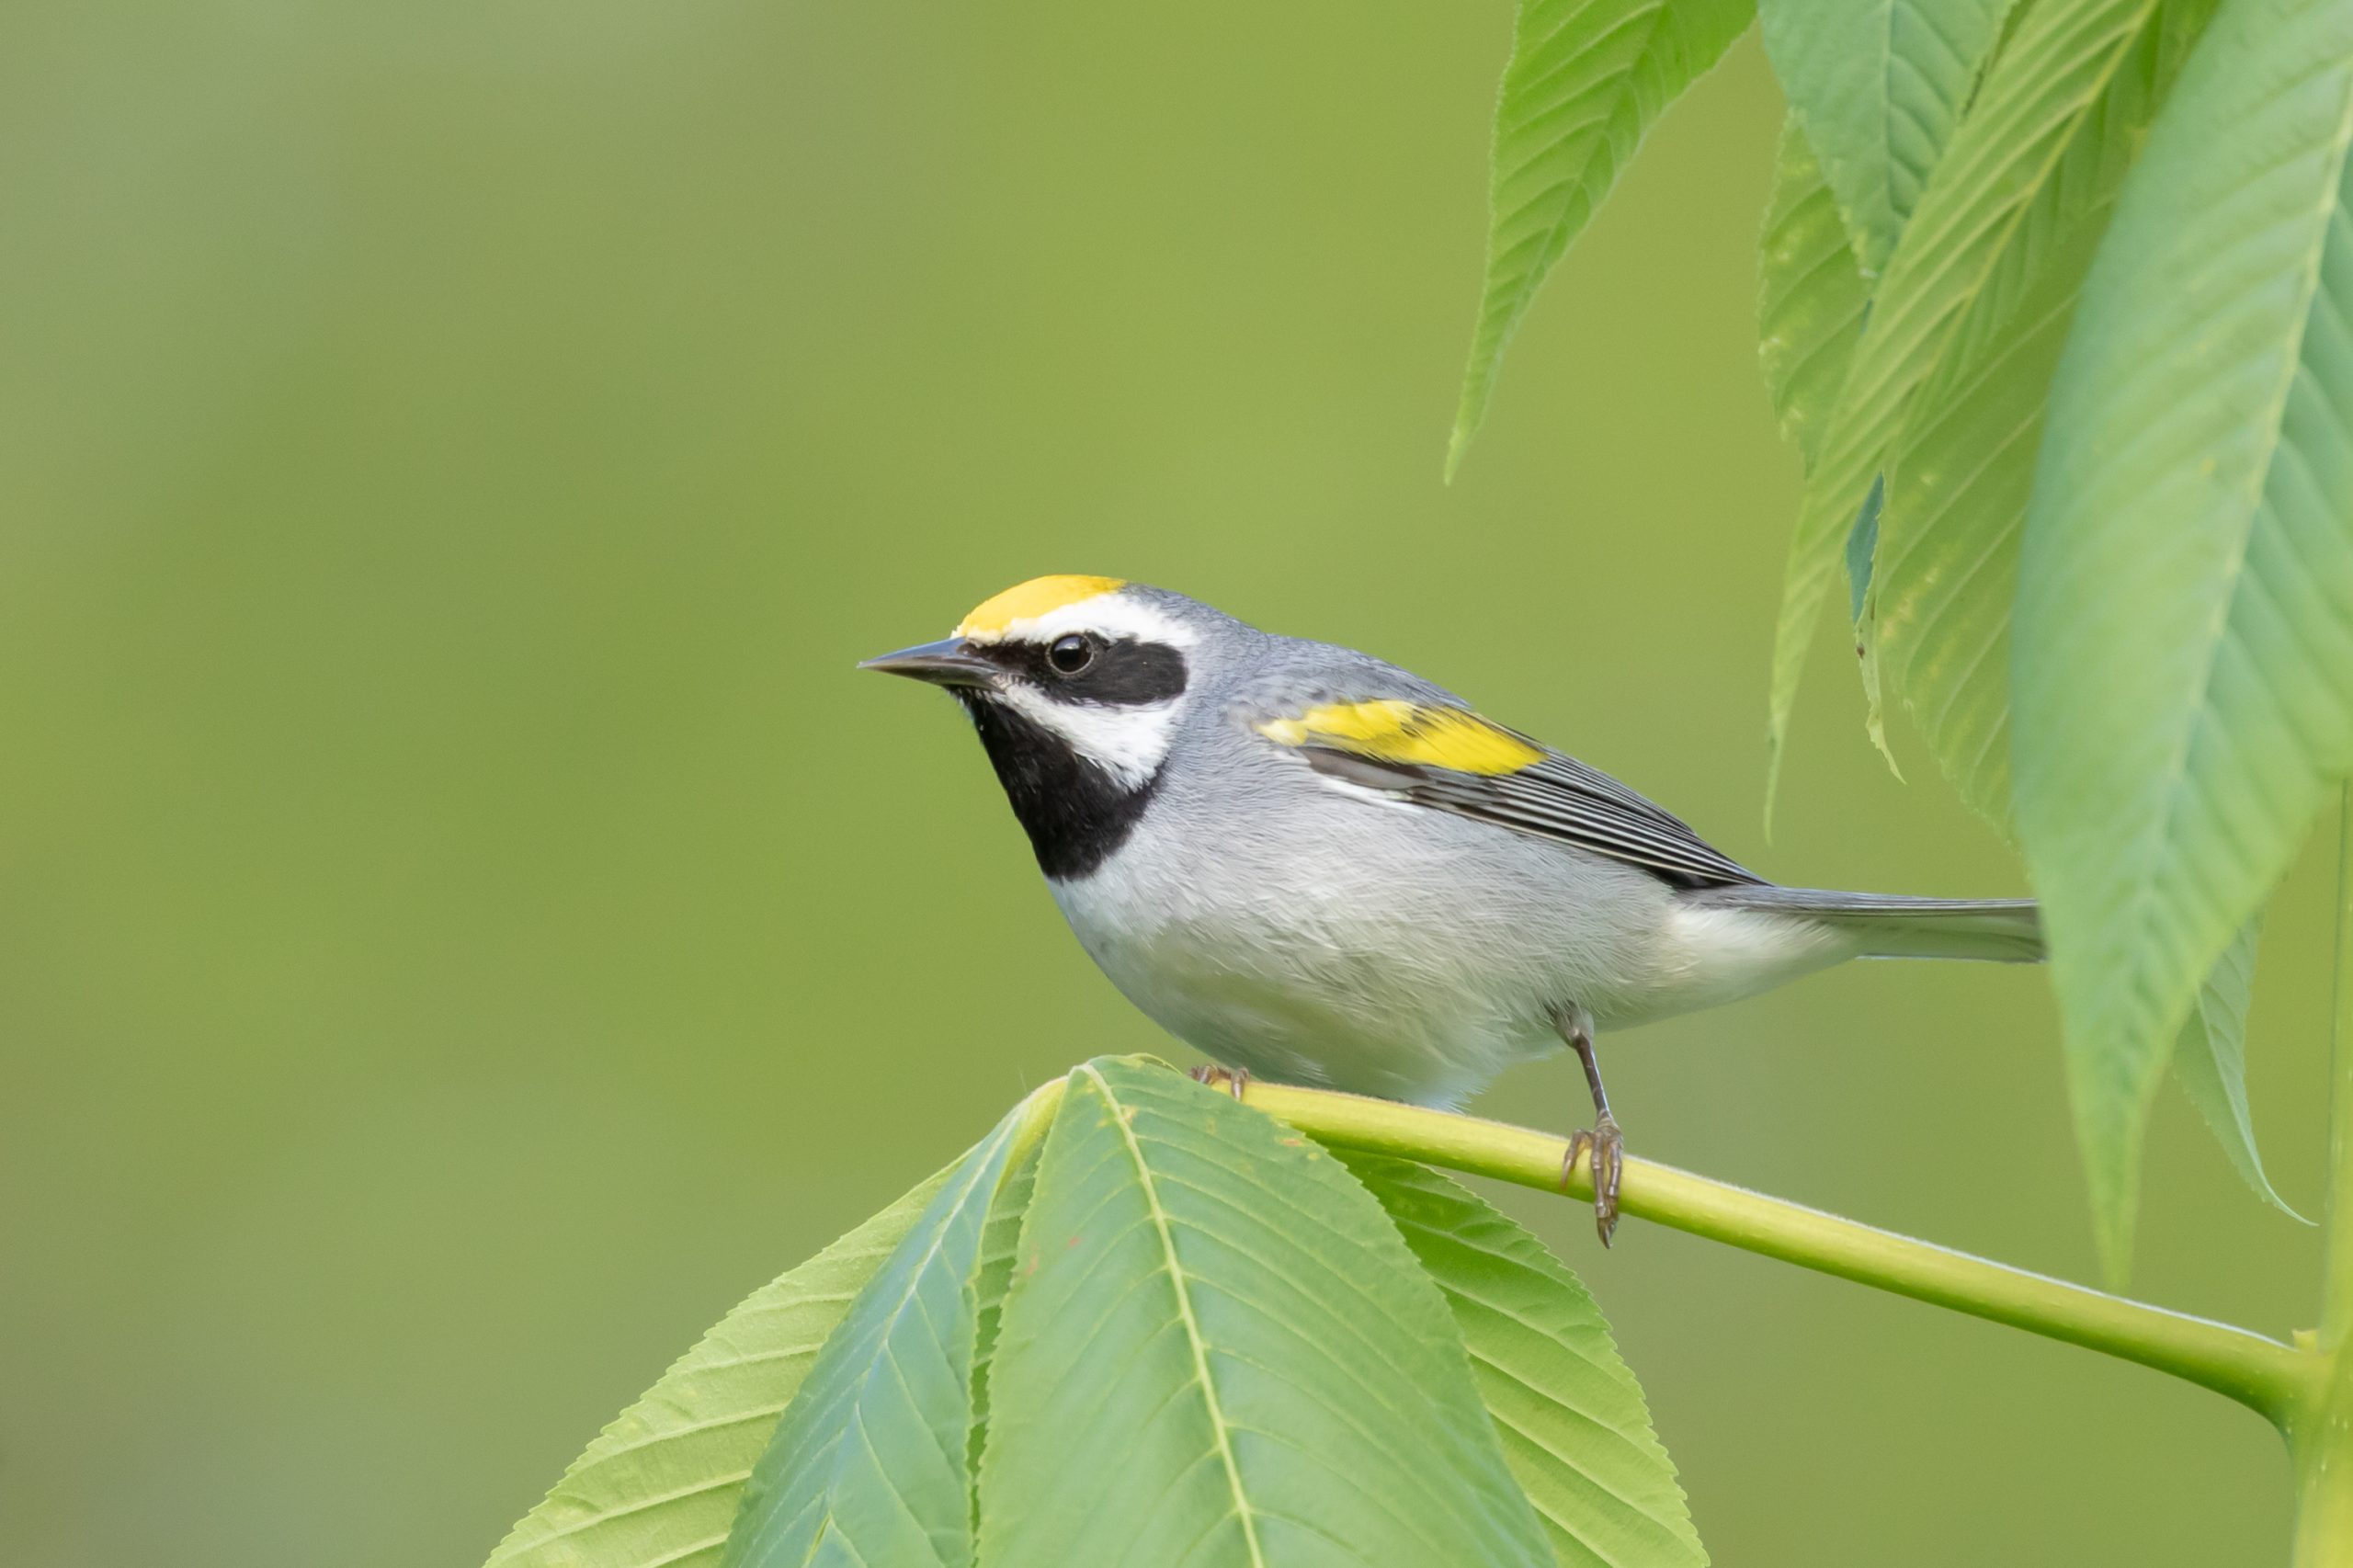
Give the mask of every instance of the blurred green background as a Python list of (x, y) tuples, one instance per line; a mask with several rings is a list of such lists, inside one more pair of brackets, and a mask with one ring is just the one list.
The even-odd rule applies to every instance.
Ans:
[[(0, 14), (0, 1561), (47, 1567), (473, 1564), (596, 1429), (734, 1300), (949, 1159), (1026, 1087), (1097, 1051), (1173, 1049), (1097, 974), (1062, 927), (964, 723), (936, 694), (851, 673), (856, 657), (940, 632), (975, 600), (1040, 571), (1107, 572), (1176, 585), (1270, 627), (1350, 642), (1415, 666), (1673, 802), (1731, 852), (1787, 881), (1920, 892), (2016, 892), (2019, 869), (1899, 732), (1913, 783), (1892, 780), (1861, 740), (1849, 658), (1824, 636), (1769, 846), (1760, 828), (1764, 662), (1796, 484), (1753, 362), (1753, 248), (1781, 106), (1752, 38), (1674, 113), (1539, 307), (1461, 481), (1438, 480), (1481, 263), (1486, 123), (1510, 30), (1507, 6), (944, 4), (915, 12), (699, 0), (353, 6), (36, 0)], [(2187, 1385), (1635, 1223), (1602, 1256), (1578, 1206), (1514, 1198), (1603, 1299), (1721, 1562), (2264, 1562), (2286, 1542), (2285, 1464), (2257, 1419)], [(1638, 1153), (2079, 1278), (2093, 1267), (2048, 997), (2035, 972), (1881, 964), (1603, 1043)], [(2254, 1203), (2173, 1095), (2159, 1117), (2137, 1289), (2276, 1332), (2311, 1316), (2315, 1238)], [(2328, 877), (2309, 863), (2276, 906), (2252, 1031), (2256, 1114), (2290, 1199), (2318, 1201)], [(1563, 1129), (1585, 1114), (1572, 1063), (1509, 1074), (1481, 1108)]]

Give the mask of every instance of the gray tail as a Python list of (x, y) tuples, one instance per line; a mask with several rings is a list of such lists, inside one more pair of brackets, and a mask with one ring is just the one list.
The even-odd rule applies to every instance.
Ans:
[(1862, 956), (1937, 958), (2012, 962), (2040, 961), (2045, 954), (2036, 903), (2029, 899), (1954, 900), (1789, 888), (1758, 884), (1719, 887), (1688, 895), (1698, 903), (1810, 917), (1848, 931), (1859, 944)]

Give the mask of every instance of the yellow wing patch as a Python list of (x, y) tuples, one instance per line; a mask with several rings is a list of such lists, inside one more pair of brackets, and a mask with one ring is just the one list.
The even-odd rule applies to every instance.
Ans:
[(1017, 621), (1032, 619), (1069, 605), (1114, 591), (1125, 585), (1123, 579), (1100, 576), (1060, 574), (1037, 577), (1004, 591), (973, 608), (955, 631), (958, 637), (1000, 637)]
[(1288, 746), (1319, 745), (1380, 761), (1442, 767), (1455, 771), (1491, 776), (1515, 773), (1540, 761), (1545, 753), (1526, 740), (1470, 711), (1395, 699), (1381, 699), (1317, 706), (1294, 718), (1265, 721), (1255, 727), (1267, 738)]

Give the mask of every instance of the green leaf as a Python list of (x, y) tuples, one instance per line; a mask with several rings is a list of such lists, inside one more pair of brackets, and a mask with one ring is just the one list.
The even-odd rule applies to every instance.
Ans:
[(1875, 562), (1871, 625), (1889, 686), (1965, 801), (2005, 832), (2009, 828), (2009, 620), (2018, 578), (2018, 553), (2049, 388), (2083, 283), (2128, 171), (2180, 65), (2211, 10), (2211, 0), (2167, 0), (2124, 60), (2031, 205), (1911, 408), (1888, 468), (1893, 490)]
[(1458, 1183), (1412, 1162), (1350, 1151), (1334, 1152), (1384, 1208), (1412, 1253), (1442, 1292), (1470, 1355), (1477, 1385), (1502, 1439), (1506, 1460), (1546, 1525), (1555, 1556), (1563, 1568), (1696, 1568), (1709, 1561), (1690, 1521), (1673, 1465), (1655, 1437), (1640, 1386), (1620, 1358), (1600, 1311), (1583, 1285), (1538, 1239)]
[(1768, 396), (1784, 437), (1793, 443), (1810, 471), (1861, 331), (1869, 296), (1838, 210), (1802, 128), (1793, 118), (1785, 121), (1777, 151), (1775, 179), (1759, 243), (1758, 349)]
[(1327, 1153), (1257, 1111), (1159, 1066), (1105, 1058), (1074, 1071), (1043, 1152), (991, 1372), (991, 1418), (981, 1477), (981, 1562), (991, 1564), (1230, 1564), (1540, 1565), (1552, 1562), (1540, 1522), (1508, 1471), (1447, 1309), (1379, 1207)]
[(1818, 156), (1867, 275), (1877, 277), (1948, 141), (1999, 32), (2010, 0), (1758, 0), (1764, 46), (1792, 108)]
[(1991, 285), (2029, 208), (2067, 165), (2065, 155), (2147, 24), (2155, 0), (2040, 0), (2027, 8), (1931, 173), (1895, 245), (1873, 301), (1870, 329), (1860, 340), (1805, 491), (1784, 574), (1783, 600), (1776, 630), (1768, 717), (1768, 777), (1776, 774), (1806, 654), (1849, 529), (1872, 484), (1886, 468), (1918, 389), (1931, 377), (1972, 304)]
[[(1874, 629), (1873, 568), (1884, 504), (1884, 474), (1873, 482), (1850, 528), (1844, 551), (1856, 646), (1866, 704), (1865, 725), (1868, 738), (1899, 780), (1904, 777), (1886, 736), (1881, 668)], [(1768, 823), (1770, 819), (1770, 801), (1768, 798)]]
[[(1795, 116), (1785, 121), (1777, 155), (1776, 179), (1760, 242), (1759, 353), (1768, 393), (1785, 437), (1797, 445), (1806, 472), (1813, 470), (1827, 419), (1834, 409), (1869, 313), (1869, 293), (1837, 207)], [(1847, 538), (1847, 559), (1856, 619), (1863, 616), (1881, 494), (1875, 484), (1853, 520)], [(1866, 659), (1863, 671), (1873, 739), (1884, 754), (1887, 748), (1880, 722), (1876, 666)], [(1773, 806), (1768, 778), (1768, 821)]]
[(2331, 784), (2353, 763), (2353, 455), (2343, 412), (2353, 407), (2353, 222), (2347, 214), (2347, 142), (2353, 138), (2353, 6), (2324, 0), (2225, 0), (2158, 119), (2096, 260), (2057, 378), (2022, 552), (2013, 669), (2017, 813), (2047, 922), (2075, 1108), (2105, 1260), (2115, 1274), (2127, 1261), (2149, 1105), (2200, 983), (2271, 891)]
[(1490, 169), (1491, 214), (1483, 298), (1445, 469), (1450, 479), (1485, 412), (1507, 346), (1547, 274), (1599, 206), (1644, 135), (1672, 101), (1721, 57), (1754, 16), (1753, 0), (1521, 0), (1497, 108)]
[(487, 1568), (646, 1568), (717, 1562), (750, 1470), (818, 1353), (855, 1297), (938, 1192), (949, 1173), (941, 1172), (812, 1258), (749, 1296), (718, 1323), (642, 1397), (604, 1429), (541, 1503), (517, 1523), (490, 1557)]
[(984, 1227), (976, 1279), (975, 1344), (972, 1374), (972, 1420), (969, 1449), (970, 1473), (977, 1476), (988, 1416), (988, 1380), (1004, 1305), (1012, 1282), (1021, 1228), (1034, 1187), (1041, 1142), (1032, 1141), (1019, 1152), (1004, 1176)]
[(2245, 1083), (2244, 1037), (2260, 919), (2243, 927), (2200, 990), (2197, 1005), (2183, 1026), (2173, 1061), (2176, 1076), (2222, 1146), (2232, 1165), (2256, 1195), (2289, 1217), (2310, 1223), (2278, 1195), (2263, 1167), (2252, 1127)]
[(955, 1167), (824, 1345), (755, 1470), (722, 1560), (725, 1568), (862, 1563), (959, 1568), (972, 1561), (971, 1434), (979, 1256), (990, 1207), (1039, 1100), (1017, 1107)]
[(1875, 556), (1875, 632), (1886, 679), (1946, 775), (1965, 801), (2006, 832), (2009, 825), (2009, 619), (2017, 585), (2018, 543), (2041, 434), (2045, 394), (2071, 322), (2075, 296), (2100, 231), (2089, 224), (2063, 249), (1979, 354), (1952, 356), (1903, 434), (1893, 463), (1894, 497)]
[(1845, 560), (1848, 577), (1851, 618), (1859, 624), (1864, 619), (1867, 602), (1872, 585), (1873, 565), (1884, 501), (1884, 483), (1875, 482), (1850, 530), (1845, 551)]

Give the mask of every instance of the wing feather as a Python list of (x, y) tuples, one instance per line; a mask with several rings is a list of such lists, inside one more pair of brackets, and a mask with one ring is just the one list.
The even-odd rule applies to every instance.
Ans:
[(1688, 824), (1608, 775), (1462, 709), (1388, 699), (1376, 703), (1327, 704), (1295, 717), (1260, 722), (1259, 733), (1296, 751), (1320, 773), (1421, 806), (1563, 843), (1645, 868), (1676, 886), (1692, 888), (1758, 883), (1763, 881), (1702, 840)]

